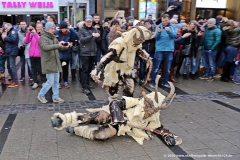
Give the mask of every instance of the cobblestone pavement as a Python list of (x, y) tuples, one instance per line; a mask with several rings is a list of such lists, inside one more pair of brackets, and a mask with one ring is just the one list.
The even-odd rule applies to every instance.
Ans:
[[(239, 117), (240, 111), (240, 87), (231, 83), (225, 83), (221, 82), (217, 79), (210, 83), (200, 80), (183, 80), (180, 77), (175, 85), (177, 95), (171, 107), (164, 111), (161, 111), (161, 123), (168, 129), (183, 139), (183, 143), (178, 146), (168, 146), (164, 144), (162, 140), (154, 136), (152, 140), (145, 140), (142, 146), (137, 143), (129, 136), (114, 137), (105, 141), (92, 141), (68, 134), (65, 130), (61, 131), (56, 131), (51, 127), (50, 118), (54, 112), (59, 112), (66, 113), (74, 110), (78, 112), (85, 112), (85, 108), (96, 108), (108, 104), (108, 96), (105, 91), (94, 83), (91, 84), (96, 87), (89, 96), (84, 95), (81, 91), (80, 83), (72, 84), (70, 89), (60, 89), (60, 96), (67, 101), (63, 104), (53, 104), (55, 103), (41, 104), (36, 97), (40, 89), (31, 90), (28, 79), (21, 83), (18, 88), (7, 88), (1, 85), (0, 90), (0, 160), (85, 160), (114, 160), (118, 159), (125, 160), (159, 160), (166, 159), (175, 160), (179, 159), (184, 160), (192, 159), (201, 160), (220, 160), (224, 159), (229, 160), (240, 160), (240, 121)], [(159, 91), (166, 96), (169, 90), (164, 88), (159, 87)], [(140, 86), (136, 84), (134, 97), (137, 97), (140, 90)], [(145, 89), (146, 93), (152, 92), (148, 85)]]

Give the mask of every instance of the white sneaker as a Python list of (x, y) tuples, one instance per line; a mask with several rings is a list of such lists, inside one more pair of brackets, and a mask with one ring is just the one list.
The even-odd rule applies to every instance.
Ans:
[(41, 103), (47, 103), (48, 102), (45, 98), (45, 96), (37, 96), (37, 97)]
[(234, 84), (240, 85), (240, 82), (234, 82)]
[(32, 89), (34, 89), (38, 88), (38, 84), (36, 83), (34, 83), (32, 87)]
[(58, 97), (54, 99), (53, 98), (53, 102), (58, 103), (64, 103), (65, 101), (59, 97)]

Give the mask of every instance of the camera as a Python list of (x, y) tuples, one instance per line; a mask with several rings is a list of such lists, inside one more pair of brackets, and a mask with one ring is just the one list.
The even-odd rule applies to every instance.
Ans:
[(31, 28), (29, 29), (30, 33), (33, 29)]
[(64, 46), (68, 46), (68, 43), (66, 42), (61, 44)]
[(178, 6), (174, 6), (171, 8), (176, 9), (178, 8)]
[(3, 27), (2, 32), (5, 32), (6, 30), (6, 28), (4, 28)]
[(162, 26), (162, 29), (165, 29), (165, 26)]

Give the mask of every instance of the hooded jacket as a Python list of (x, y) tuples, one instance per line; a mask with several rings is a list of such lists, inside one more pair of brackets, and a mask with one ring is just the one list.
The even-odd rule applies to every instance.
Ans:
[(226, 45), (227, 45), (235, 47), (240, 47), (240, 27), (236, 27), (236, 29), (234, 26), (234, 28), (230, 26), (226, 26), (223, 28), (223, 32), (224, 30), (226, 34)]
[(26, 37), (24, 41), (26, 44), (31, 43), (30, 45), (29, 52), (29, 57), (41, 57), (41, 53), (40, 49), (39, 44), (40, 35), (38, 34), (27, 33), (26, 36)]
[(205, 31), (204, 45), (203, 43), (203, 45), (205, 50), (209, 50), (214, 51), (218, 50), (218, 47), (221, 41), (221, 37), (222, 33), (220, 29), (216, 26), (215, 26), (211, 28), (207, 28), (209, 29)]
[(8, 56), (17, 56), (18, 54), (18, 46), (19, 40), (17, 31), (12, 27), (7, 33), (7, 35), (4, 40), (5, 46), (5, 55)]
[(97, 38), (93, 37), (92, 34), (93, 33), (98, 33), (98, 30), (96, 28), (92, 27), (86, 27), (84, 24), (84, 27), (80, 29), (78, 35), (79, 35), (80, 45), (80, 55), (83, 56), (96, 56), (97, 48), (97, 43), (100, 43), (101, 39), (100, 36)]
[(42, 72), (43, 74), (56, 73), (59, 71), (60, 71), (61, 73), (62, 69), (59, 56), (59, 49), (64, 49), (64, 48), (59, 46), (59, 43), (56, 37), (50, 33), (46, 32), (47, 31), (42, 31), (41, 34), (40, 41), (39, 39), (39, 44), (41, 52), (41, 60)]
[[(177, 32), (175, 28), (176, 27), (174, 27), (170, 24), (169, 24), (165, 27), (169, 27), (170, 29), (171, 30), (167, 31), (164, 29), (162, 29), (162, 31), (157, 33), (155, 37), (156, 43), (155, 43), (156, 48), (156, 52), (161, 51), (172, 51), (173, 53), (175, 46), (174, 41), (177, 34)], [(163, 26), (164, 25), (160, 24), (159, 23), (158, 28), (162, 28)]]

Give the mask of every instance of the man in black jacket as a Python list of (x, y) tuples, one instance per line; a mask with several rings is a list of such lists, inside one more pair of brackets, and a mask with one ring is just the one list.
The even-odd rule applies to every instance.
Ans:
[(171, 2), (170, 0), (168, 7), (169, 7), (166, 12), (166, 14), (169, 14), (171, 20), (171, 18), (172, 18), (174, 14), (178, 15), (178, 22), (180, 22), (180, 16), (181, 8), (183, 4), (182, 0), (172, 0)]
[(90, 90), (89, 89), (93, 88), (93, 87), (89, 85), (90, 71), (91, 73), (93, 63), (94, 63), (95, 58), (97, 50), (97, 43), (100, 43), (100, 34), (99, 34), (97, 29), (93, 27), (92, 22), (92, 16), (86, 16), (85, 21), (84, 27), (80, 29), (78, 33), (79, 35), (80, 44), (80, 48), (81, 52), (80, 51), (80, 56), (82, 63), (81, 82), (82, 86), (82, 90), (84, 94), (90, 94)]

